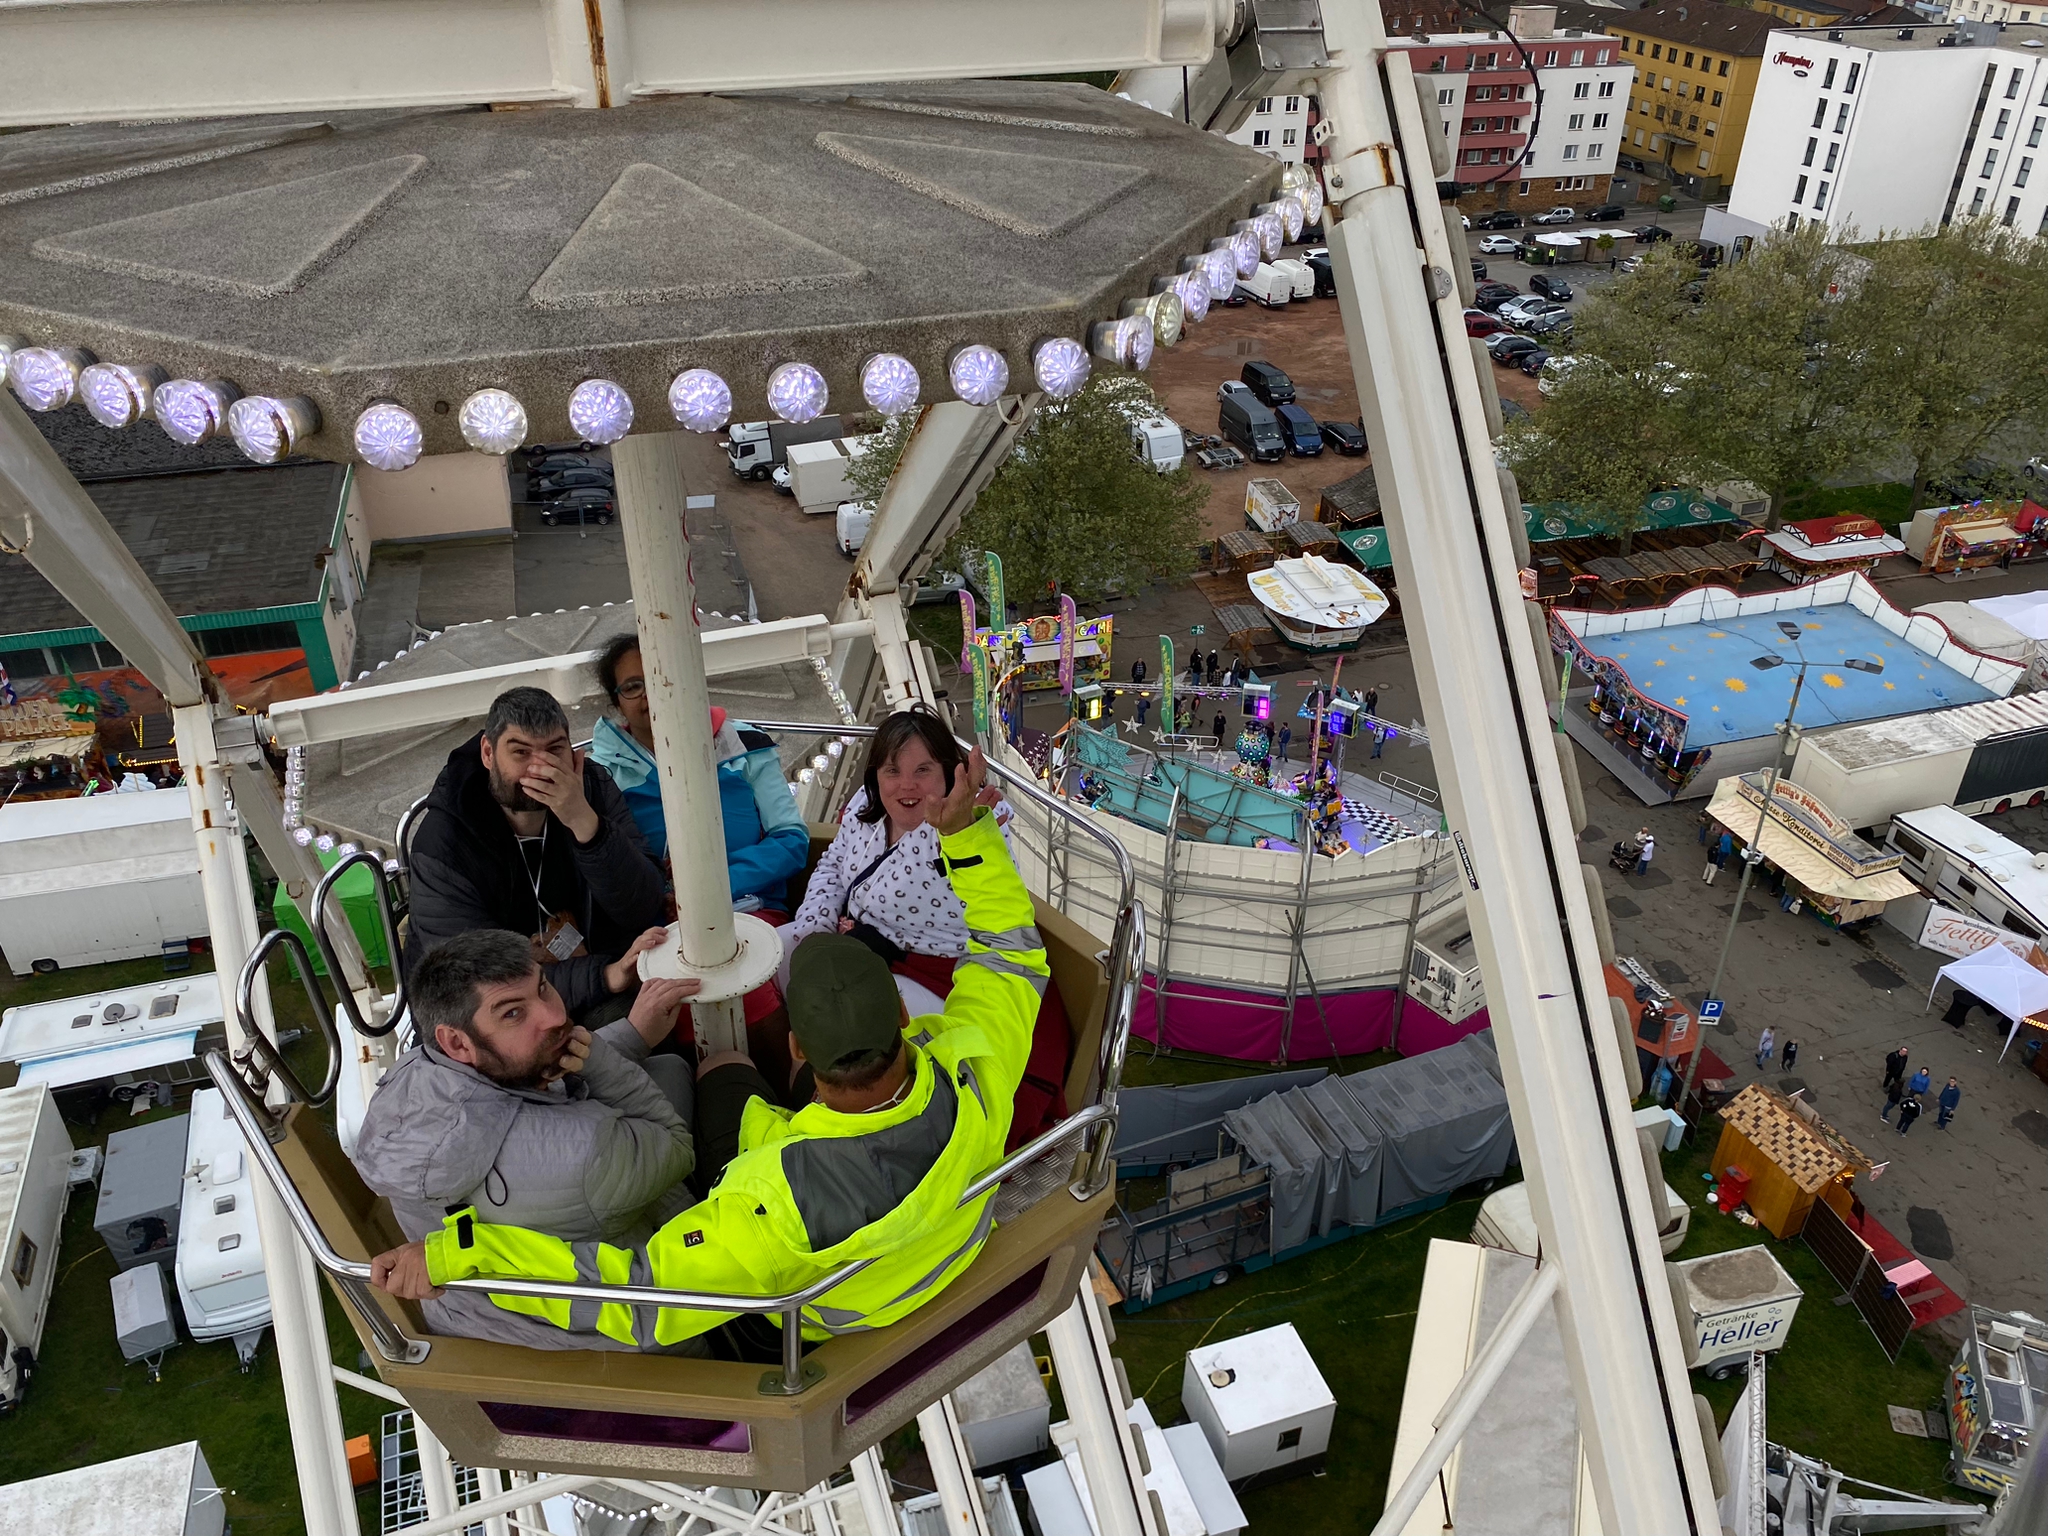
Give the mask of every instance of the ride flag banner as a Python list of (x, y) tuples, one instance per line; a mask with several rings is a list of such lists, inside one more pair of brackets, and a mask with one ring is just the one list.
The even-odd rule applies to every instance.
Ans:
[(972, 682), (972, 709), (974, 728), (977, 735), (984, 735), (990, 730), (990, 658), (987, 648), (978, 644), (970, 644), (968, 648), (971, 660)]
[(1007, 607), (1002, 563), (997, 552), (990, 550), (985, 552), (986, 594), (990, 609), (992, 628), (1001, 629), (1007, 626)]
[(1174, 723), (1176, 719), (1174, 693), (1176, 666), (1173, 642), (1168, 634), (1160, 635), (1161, 687), (1160, 719), (1163, 729), (1170, 732), (1175, 729)]
[(959, 594), (961, 606), (963, 643), (960, 659), (960, 668), (963, 674), (972, 670), (971, 654), (980, 648), (974, 643), (978, 627), (975, 602), (972, 592), (963, 584)]
[(1062, 592), (1059, 599), (1060, 634), (1058, 670), (1059, 689), (1063, 696), (1072, 696), (1074, 689), (1075, 667), (1075, 646), (1079, 623), (1077, 606), (1070, 594)]

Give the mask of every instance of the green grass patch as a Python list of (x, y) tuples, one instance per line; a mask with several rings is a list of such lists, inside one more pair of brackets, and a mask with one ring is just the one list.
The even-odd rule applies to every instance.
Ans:
[(1797, 521), (1842, 514), (1862, 514), (1888, 526), (1905, 521), (1911, 513), (1911, 488), (1909, 483), (1880, 483), (1870, 485), (1843, 487), (1811, 487), (1791, 493), (1785, 500), (1783, 521)]

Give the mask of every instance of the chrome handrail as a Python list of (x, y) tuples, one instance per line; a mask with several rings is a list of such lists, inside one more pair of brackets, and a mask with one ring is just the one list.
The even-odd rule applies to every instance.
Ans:
[[(381, 858), (370, 850), (359, 850), (336, 862), (317, 883), (311, 899), (308, 925), (330, 977), (335, 979), (338, 1001), (355, 1032), (369, 1038), (380, 1038), (393, 1032), (403, 1022), (406, 1012), (406, 994), (402, 958)], [(327, 930), (330, 893), (345, 873), (358, 866), (367, 866), (371, 871), (376, 903), (395, 985), (389, 1013), (382, 1025), (365, 1021), (349, 988), (340, 981), (344, 973), (336, 948)]]
[[(294, 1100), (317, 1107), (327, 1104), (338, 1084), (344, 1051), (331, 1012), (315, 978), (311, 961), (303, 942), (294, 931), (278, 927), (265, 934), (252, 949), (237, 977), (234, 1001), (244, 1044), (235, 1052), (242, 1064), (253, 1064), (260, 1073), (277, 1075)], [(328, 1048), (328, 1065), (319, 1089), (310, 1093), (257, 1025), (254, 1004), (254, 983), (274, 949), (290, 948), (316, 1024)], [(328, 949), (330, 967), (338, 966)], [(337, 967), (329, 974), (340, 975)]]
[[(477, 1277), (449, 1281), (442, 1289), (537, 1298), (757, 1314), (783, 1313), (783, 1370), (763, 1374), (762, 1392), (795, 1396), (823, 1376), (814, 1365), (807, 1375), (802, 1358), (802, 1309), (876, 1262), (871, 1257), (848, 1264), (797, 1292), (764, 1297), (636, 1285)], [(271, 1138), (282, 1124), (261, 1103), (221, 1050), (206, 1051), (203, 1061), (210, 1078), (219, 1087), (256, 1163), (276, 1192), (289, 1220), (316, 1263), (354, 1303), (384, 1358), (397, 1363), (418, 1363), (426, 1358), (431, 1344), (411, 1338), (390, 1319), (370, 1294), (371, 1265), (344, 1258), (333, 1248), (279, 1160)], [(1104, 1140), (1113, 1140), (1117, 1111), (1113, 1104), (1088, 1106), (1018, 1150), (968, 1186), (956, 1206), (958, 1210), (991, 1193), (1002, 1180), (1078, 1133), (1099, 1127)], [(330, 1016), (326, 1029), (330, 1042), (336, 1041)], [(297, 1082), (286, 1073), (288, 1088)]]
[(398, 822), (394, 836), (394, 854), (403, 872), (410, 874), (410, 843), (415, 824), (426, 809), (431, 793), (420, 796), (408, 806)]

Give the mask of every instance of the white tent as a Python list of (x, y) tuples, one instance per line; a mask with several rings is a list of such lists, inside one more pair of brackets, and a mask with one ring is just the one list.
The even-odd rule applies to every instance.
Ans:
[[(2038, 636), (1986, 607), (1986, 603), (2002, 603), (2009, 599), (1990, 599), (1965, 602), (1938, 602), (1918, 606), (1912, 611), (1942, 621), (1959, 642), (1981, 653), (2027, 664), (2035, 658)], [(2041, 618), (2048, 621), (2048, 608), (2043, 608)]]
[(2033, 640), (2048, 640), (2048, 589), (2032, 592), (1971, 600), (1969, 605), (1999, 619)]
[[(1939, 968), (1935, 986), (1944, 978), (1990, 1005), (2011, 1021), (2006, 1050), (2016, 1035), (2020, 1020), (2048, 1009), (2048, 975), (2000, 944), (1993, 943), (1968, 956)], [(1929, 1001), (1931, 1006), (1934, 988), (1930, 987)]]

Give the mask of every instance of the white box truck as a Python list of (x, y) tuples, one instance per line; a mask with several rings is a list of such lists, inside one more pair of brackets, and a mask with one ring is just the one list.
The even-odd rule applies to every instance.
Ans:
[(1278, 479), (1261, 477), (1252, 479), (1247, 484), (1245, 513), (1248, 524), (1258, 531), (1270, 534), (1279, 531), (1284, 524), (1299, 520), (1301, 508), (1296, 497)]
[(68, 1191), (68, 1170), (73, 1148), (52, 1096), (46, 1086), (15, 1086), (0, 1090), (0, 1412), (18, 1405), (35, 1367), (58, 1263), (58, 1245)]
[(1854, 828), (1876, 827), (1903, 811), (1946, 804), (1968, 815), (2048, 802), (2048, 695), (2031, 693), (1969, 705), (1874, 721), (1801, 739), (1791, 777)]
[(819, 442), (791, 444), (786, 455), (791, 493), (805, 515), (821, 515), (834, 512), (840, 503), (854, 498), (854, 488), (848, 480), (848, 470), (870, 447), (874, 434), (845, 438), (834, 438)]
[(784, 463), (789, 446), (802, 443), (815, 443), (844, 435), (843, 423), (838, 415), (825, 415), (805, 423), (757, 421), (731, 424), (724, 444), (730, 467), (736, 476), (746, 480), (767, 481), (775, 467)]
[(1664, 1266), (1687, 1352), (1687, 1366), (1721, 1379), (1746, 1366), (1753, 1351), (1774, 1352), (1782, 1347), (1804, 1292), (1763, 1244)]
[(1181, 466), (1185, 450), (1185, 437), (1181, 428), (1167, 416), (1158, 415), (1131, 422), (1130, 430), (1134, 454), (1140, 462), (1149, 465), (1160, 473), (1169, 473)]
[(264, 1255), (255, 1215), (255, 1193), (243, 1139), (219, 1090), (209, 1087), (192, 1094), (175, 1268), (176, 1289), (188, 1329), (196, 1342), (232, 1338), (244, 1370), (248, 1370), (263, 1330), (272, 1322)]
[(14, 975), (56, 971), (62, 966), (101, 963), (160, 955), (166, 941), (184, 942), (208, 933), (188, 792), (182, 788), (19, 803), (0, 809), (0, 946)]

